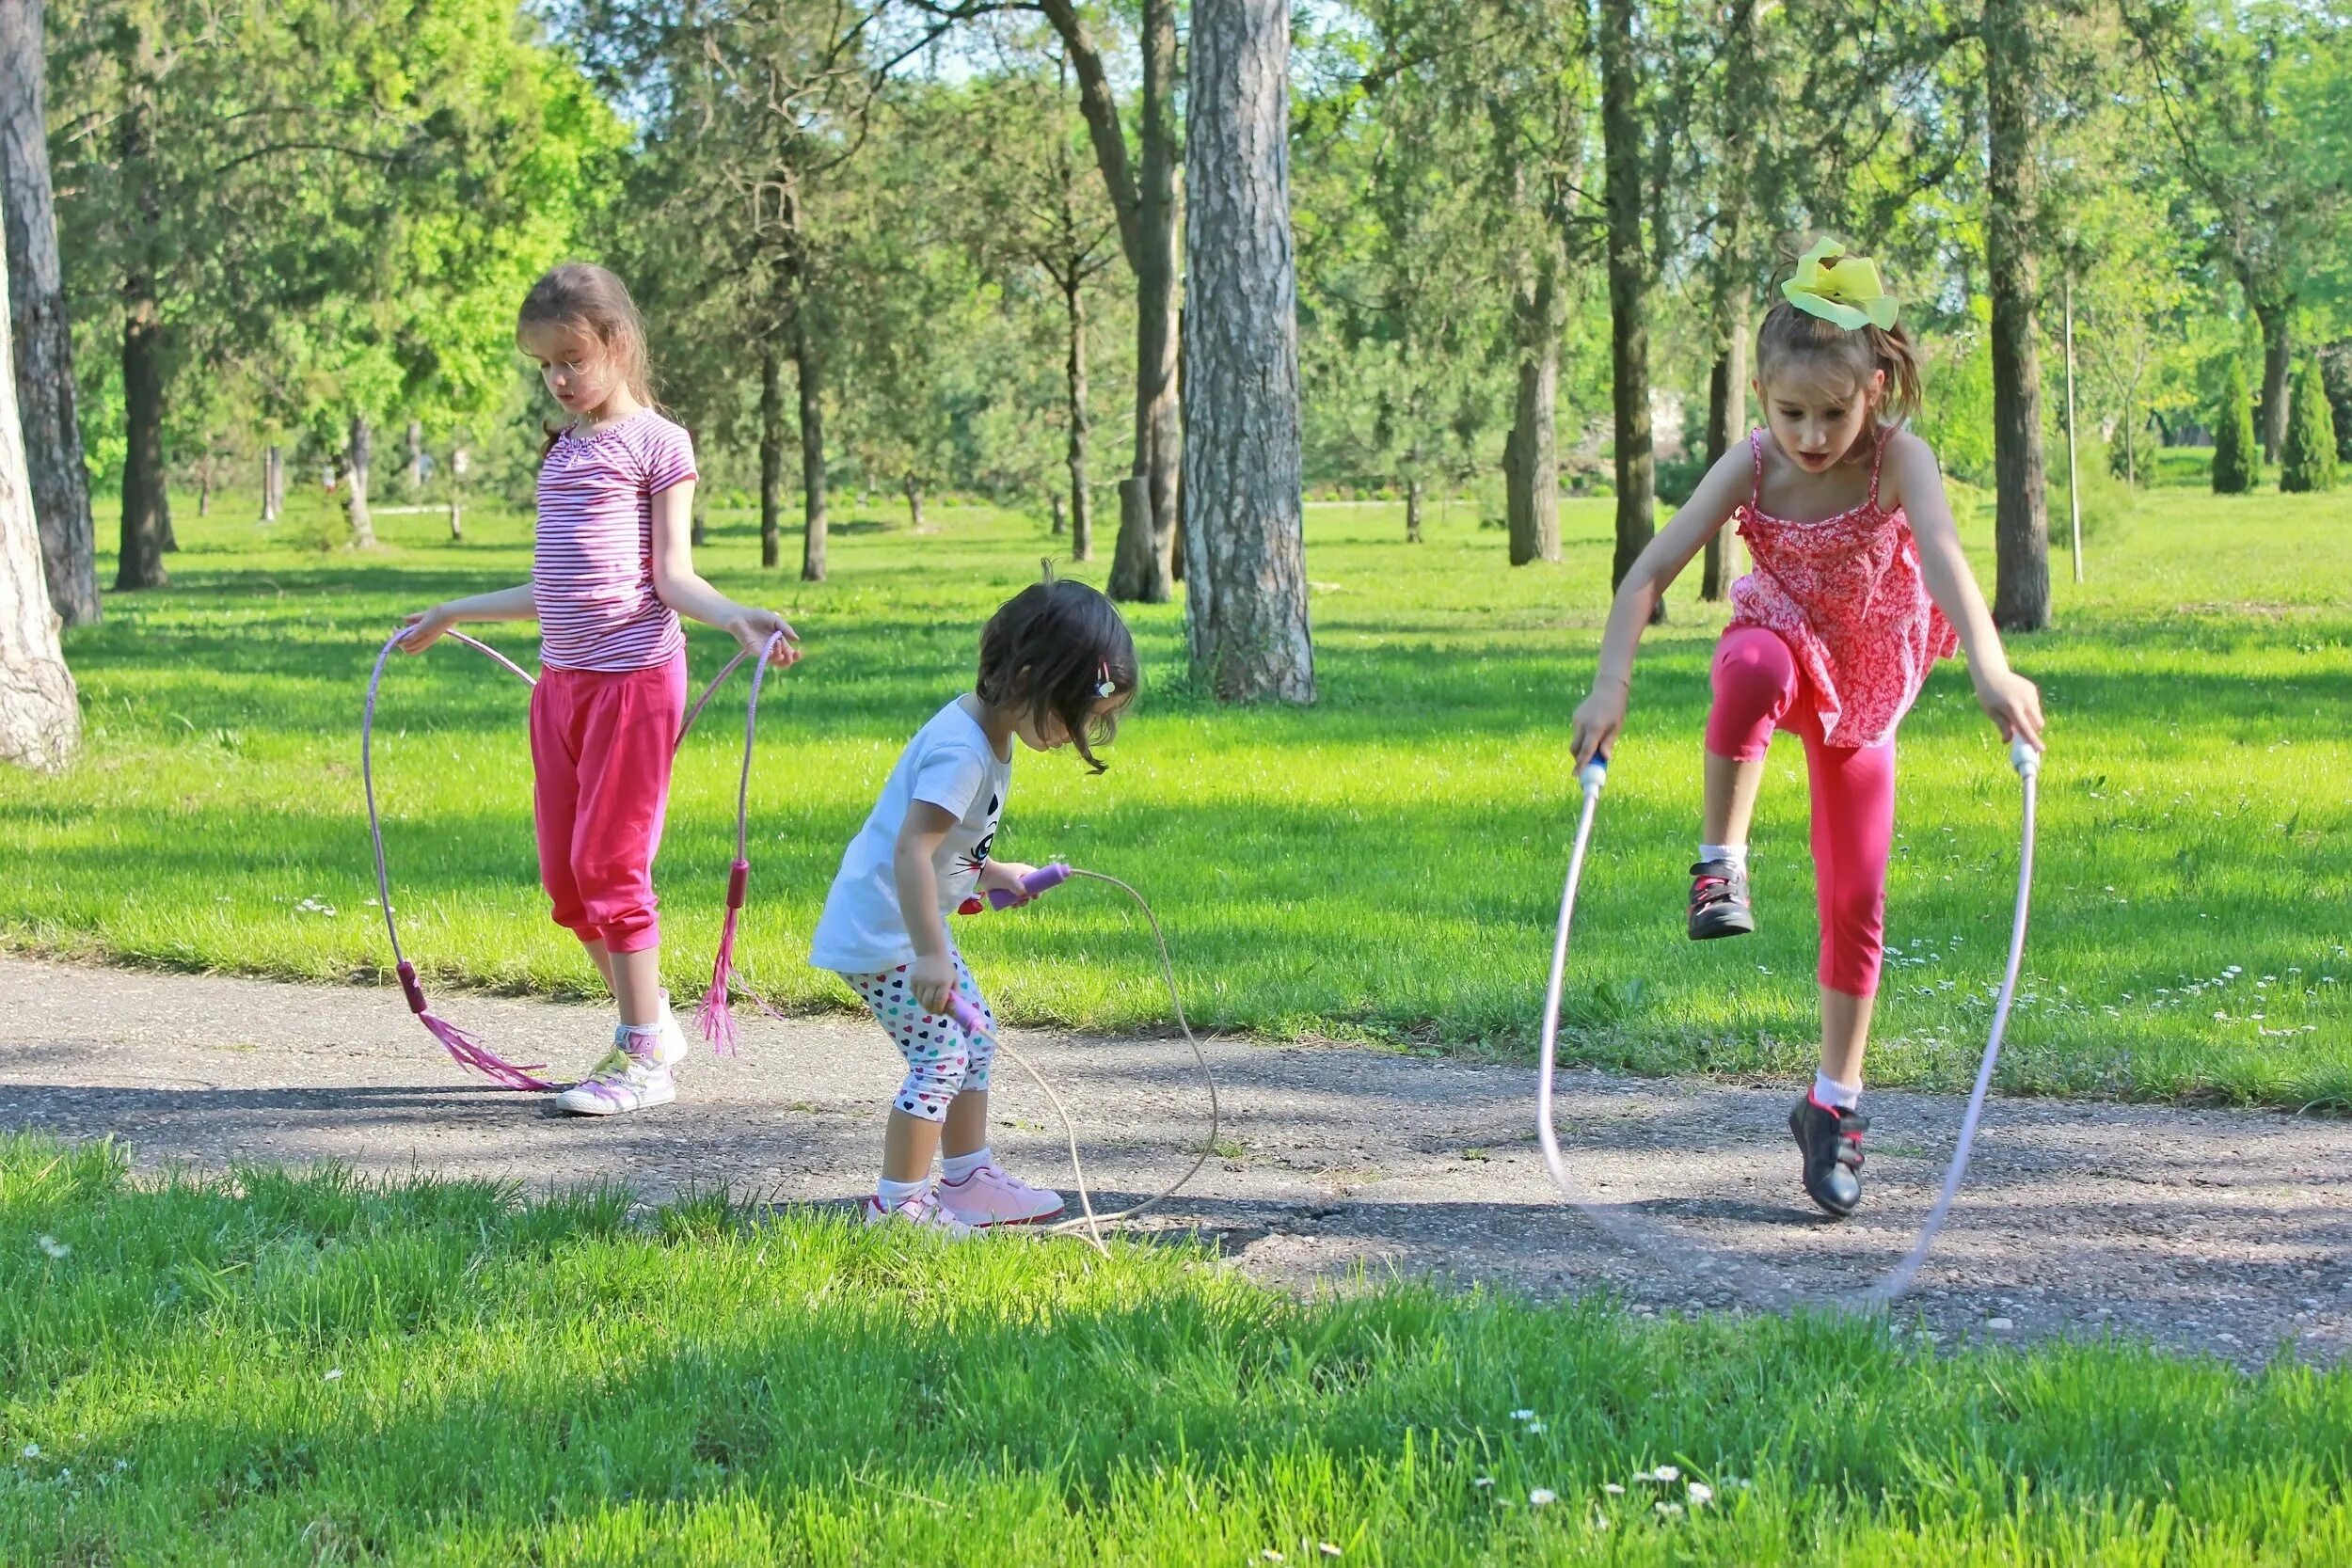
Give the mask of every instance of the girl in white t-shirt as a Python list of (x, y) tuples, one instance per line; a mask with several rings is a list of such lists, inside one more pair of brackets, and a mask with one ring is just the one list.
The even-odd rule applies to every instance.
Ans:
[[(1093, 746), (1107, 743), (1138, 682), (1133, 640), (1109, 600), (1083, 583), (1056, 580), (1028, 587), (1002, 607), (983, 629), (976, 688), (938, 711), (901, 753), (871, 814), (845, 853), (812, 942), (811, 962), (840, 973), (891, 1035), (910, 1067), (889, 1112), (880, 1180), (865, 1212), (868, 1225), (896, 1220), (953, 1232), (1048, 1219), (1064, 1207), (1060, 1195), (1032, 1187), (996, 1166), (987, 1144), (987, 1107), (995, 1021), (948, 933), (946, 916), (993, 889), (1022, 895), (1022, 878), (1036, 868), (991, 856), (1009, 788), (1013, 740), (1041, 752), (1071, 746), (1098, 773)], [(973, 1033), (948, 1013), (950, 994), (960, 995), (984, 1022)], [(933, 1190), (933, 1152), (944, 1154), (944, 1180)]]

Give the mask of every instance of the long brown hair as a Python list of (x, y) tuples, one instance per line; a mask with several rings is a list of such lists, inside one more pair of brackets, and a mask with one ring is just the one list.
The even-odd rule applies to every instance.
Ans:
[[(983, 629), (975, 691), (985, 704), (1023, 710), (1041, 728), (1049, 717), (1060, 720), (1075, 750), (1095, 774), (1106, 769), (1091, 749), (1113, 738), (1119, 714), (1133, 698), (1139, 684), (1139, 669), (1133, 639), (1112, 603), (1092, 587), (1073, 580), (1050, 580), (1026, 587), (1000, 608)], [(1116, 706), (1098, 716), (1094, 705), (1105, 696), (1120, 699)]]
[[(1875, 371), (1885, 372), (1885, 388), (1881, 406), (1886, 418), (1899, 424), (1915, 417), (1922, 405), (1923, 387), (1919, 352), (1899, 323), (1885, 329), (1868, 322), (1851, 329), (1801, 309), (1782, 296), (1772, 305), (1758, 328), (1755, 374), (1760, 387), (1777, 367), (1794, 357), (1835, 359), (1851, 371), (1858, 386), (1867, 386)], [(1796, 255), (1788, 251), (1784, 258), (1787, 264), (1775, 279), (1775, 293), (1780, 279), (1794, 275)]]
[[(618, 371), (623, 383), (641, 404), (656, 405), (644, 322), (624, 282), (609, 269), (588, 262), (564, 262), (551, 269), (532, 286), (517, 314), (516, 334), (534, 326), (565, 326), (593, 338)], [(543, 459), (560, 436), (559, 427), (542, 422), (547, 437)]]

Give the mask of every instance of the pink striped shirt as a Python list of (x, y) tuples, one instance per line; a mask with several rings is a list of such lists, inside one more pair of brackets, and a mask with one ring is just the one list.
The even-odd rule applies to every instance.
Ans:
[(652, 409), (644, 409), (598, 431), (561, 435), (542, 463), (537, 481), (537, 515), (532, 581), (533, 602), (542, 628), (541, 660), (545, 666), (580, 671), (618, 672), (659, 667), (681, 654), (685, 641), (678, 617), (656, 594), (652, 572), (651, 497), (698, 477), (688, 433)]

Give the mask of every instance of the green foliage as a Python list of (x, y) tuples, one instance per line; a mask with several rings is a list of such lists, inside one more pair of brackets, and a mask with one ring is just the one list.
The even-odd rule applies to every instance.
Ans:
[(2332, 417), (2318, 356), (2309, 356), (2294, 385), (2290, 402), (2288, 436), (2281, 453), (2280, 488), (2284, 493), (2331, 490), (2337, 480), (2338, 452)]
[(1933, 450), (1944, 473), (1974, 485), (1989, 488), (1994, 483), (1993, 384), (1988, 306), (1981, 297), (1973, 302), (1974, 320), (1927, 341), (1923, 405), (1915, 428)]
[(2215, 413), (2216, 440), (2212, 472), (2212, 488), (2216, 494), (2247, 494), (2260, 486), (2262, 476), (2262, 452), (2255, 430), (2251, 399), (2242, 360), (2234, 356), (2230, 360), (2222, 398)]

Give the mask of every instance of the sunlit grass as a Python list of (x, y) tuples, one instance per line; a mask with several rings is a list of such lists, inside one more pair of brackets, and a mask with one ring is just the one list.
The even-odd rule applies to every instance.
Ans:
[(760, 1220), (710, 1193), (629, 1224), (625, 1194), (594, 1191), (522, 1206), (492, 1185), (416, 1180), (376, 1187), (334, 1170), (127, 1186), (119, 1151), (0, 1139), (0, 1557), (11, 1562), (1312, 1563), (1343, 1563), (2340, 1562), (2352, 1557), (2352, 1374), (2281, 1364), (2254, 1375), (2116, 1344), (1938, 1354), (1880, 1323), (1776, 1319), (1642, 1322), (1595, 1302), (1549, 1307), (1402, 1287), (1308, 1303), (1268, 1293), (1190, 1251), (1121, 1244), (1107, 1262), (1072, 1243), (929, 1244), (804, 1212)]
[[(1322, 700), (1312, 710), (1226, 711), (1185, 692), (1177, 607), (1136, 609), (1148, 691), (1098, 779), (1060, 756), (1021, 759), (1000, 852), (1099, 866), (1142, 887), (1167, 920), (1188, 1007), (1212, 1026), (1520, 1053), (1530, 1042), (1575, 796), (1563, 753), (1607, 601), (1609, 501), (1567, 503), (1564, 562), (1514, 570), (1467, 505), (1433, 510), (1425, 545), (1405, 545), (1399, 506), (1311, 507), (1308, 553)], [(2091, 538), (2085, 588), (2055, 559), (2058, 631), (2016, 641), (2014, 661), (2044, 686), (2053, 720), (2032, 942), (2003, 1080), (2010, 1088), (2301, 1102), (2352, 1097), (2352, 498), (2212, 496), (2168, 488)], [(20, 947), (315, 979), (381, 975), (389, 961), (375, 911), (358, 775), (358, 714), (370, 657), (402, 610), (526, 575), (524, 520), (477, 511), (458, 545), (435, 516), (384, 518), (384, 550), (322, 555), (257, 527), (239, 498), (201, 523), (183, 506), (170, 592), (109, 597), (106, 624), (68, 640), (87, 708), (87, 754), (60, 779), (0, 778), (0, 937)], [(725, 589), (787, 610), (806, 635), (807, 663), (769, 688), (756, 770), (747, 958), (757, 983), (790, 1007), (847, 1004), (847, 991), (803, 963), (806, 939), (836, 860), (904, 738), (969, 678), (979, 623), (1057, 547), (1037, 521), (1000, 511), (934, 508), (939, 532), (916, 538), (881, 505), (848, 509), (824, 586), (758, 572), (753, 520), (723, 512), (702, 562)], [(1568, 1009), (1577, 1054), (1644, 1070), (1799, 1070), (1811, 1065), (1815, 939), (1800, 755), (1775, 752), (1756, 845), (1761, 936), (1692, 947), (1679, 933), (1697, 814), (1706, 659), (1723, 613), (1678, 590), (1672, 621), (1648, 640), (1583, 895)], [(398, 899), (414, 957), (444, 983), (582, 993), (592, 975), (536, 890), (520, 688), (455, 647), (393, 666), (378, 751)], [(1903, 733), (1899, 851), (1874, 1081), (1960, 1085), (1979, 1046), (2015, 875), (2018, 786), (1956, 663), (1941, 670)], [(961, 939), (1008, 1017), (1104, 1029), (1156, 1026), (1167, 1011), (1143, 927), (1098, 888), (1078, 885), (1025, 912), (967, 922)], [(660, 868), (675, 986), (707, 977), (730, 850), (740, 686), (687, 745)], [(527, 661), (533, 635), (509, 626), (486, 635)], [(720, 640), (695, 634), (696, 673), (717, 669)], [(1970, 545), (1989, 551), (1990, 516), (1970, 516)]]

